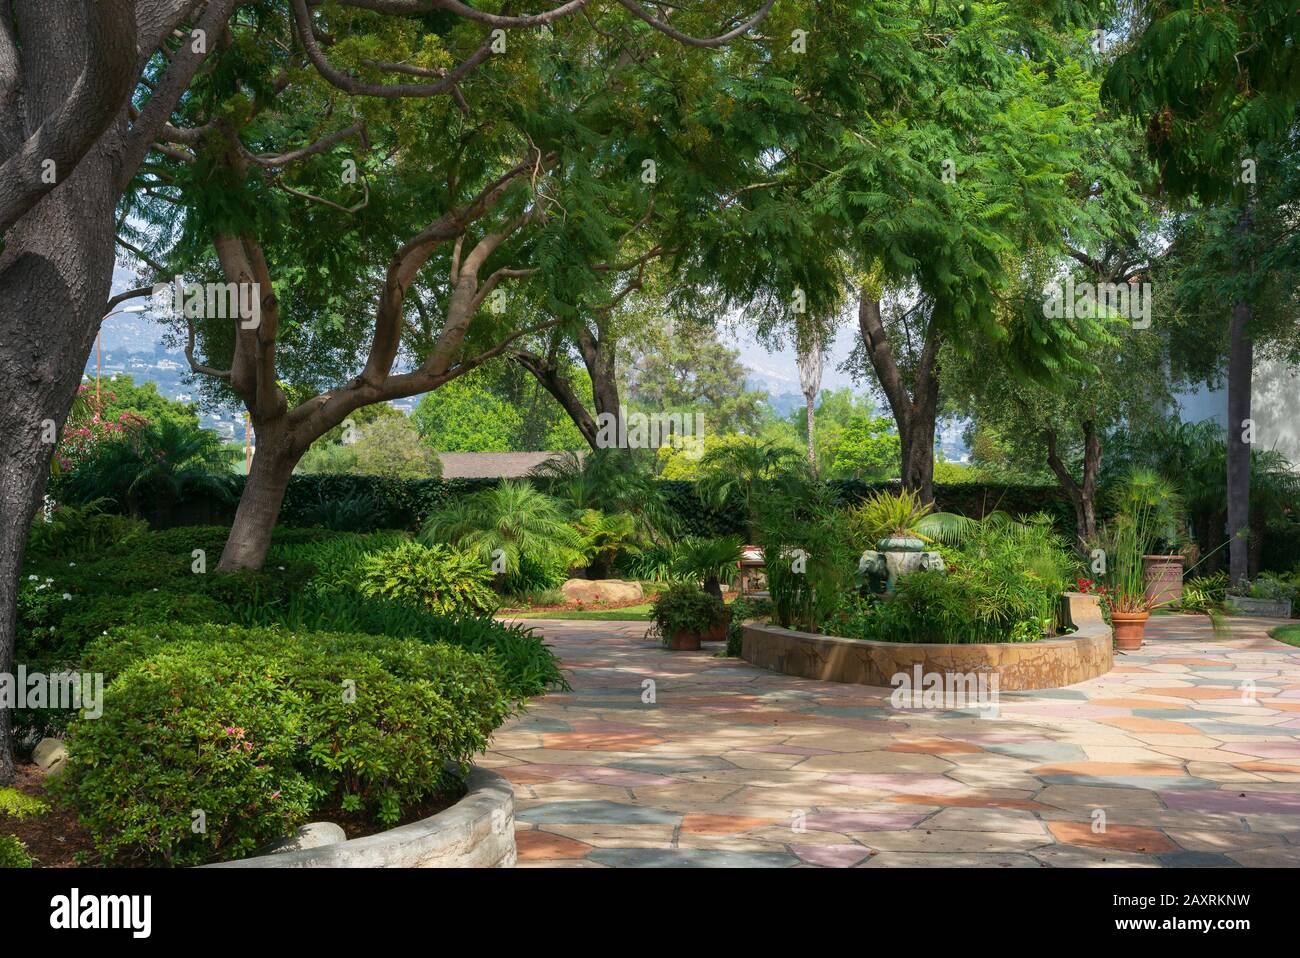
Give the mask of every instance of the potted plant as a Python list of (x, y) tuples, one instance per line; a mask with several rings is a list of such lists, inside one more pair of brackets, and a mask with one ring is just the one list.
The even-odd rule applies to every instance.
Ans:
[[(1109, 529), (1109, 548), (1104, 550), (1107, 567), (1108, 588), (1104, 592), (1117, 649), (1127, 651), (1141, 649), (1145, 628), (1153, 608), (1166, 602), (1153, 597), (1148, 587), (1146, 559), (1162, 531), (1168, 528), (1171, 515), (1176, 514), (1176, 496), (1171, 486), (1150, 469), (1134, 469), (1114, 494), (1115, 516)], [(1181, 595), (1181, 564), (1178, 569)]]
[(1149, 554), (1143, 556), (1146, 590), (1153, 606), (1162, 606), (1180, 602), (1183, 594), (1183, 577), (1188, 560), (1185, 522), (1181, 518), (1181, 503), (1170, 487), (1160, 489), (1156, 504), (1157, 514), (1154, 520), (1160, 528), (1155, 537)]
[[(672, 566), (673, 573), (685, 579), (699, 582), (703, 591), (722, 602), (722, 584), (730, 585), (738, 575), (743, 544), (739, 536), (732, 536), (709, 539), (690, 537), (679, 542)], [(725, 621), (704, 637), (704, 641), (723, 641), (726, 637), (726, 626)]]
[(1226, 600), (1232, 611), (1240, 614), (1288, 619), (1291, 615), (1293, 601), (1300, 592), (1297, 587), (1265, 572), (1249, 585), (1243, 583), (1229, 590)]
[(720, 631), (724, 638), (729, 613), (722, 600), (690, 584), (678, 584), (670, 587), (658, 596), (652, 605), (652, 616), (664, 645), (673, 650), (699, 650), (703, 641), (708, 641)]
[(870, 547), (860, 558), (859, 571), (870, 572), (883, 564), (886, 589), (891, 592), (898, 576), (920, 569), (942, 569), (942, 559), (939, 553), (925, 550), (932, 539), (922, 531), (927, 528), (926, 519), (931, 518), (932, 506), (921, 501), (919, 493), (904, 490), (897, 493), (877, 492), (849, 511), (849, 522), (853, 529)]

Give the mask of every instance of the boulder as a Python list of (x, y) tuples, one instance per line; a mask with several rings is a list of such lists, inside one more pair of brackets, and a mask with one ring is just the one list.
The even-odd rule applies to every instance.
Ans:
[(611, 604), (629, 604), (644, 599), (644, 593), (640, 583), (614, 579), (590, 580), (573, 578), (565, 581), (561, 587), (561, 591), (568, 601), (586, 604), (606, 603)]
[(63, 767), (67, 759), (67, 752), (63, 740), (55, 738), (44, 738), (35, 747), (32, 754), (32, 759), (35, 764), (48, 774), (56, 773)]
[(281, 840), (268, 850), (272, 854), (315, 848), (340, 843), (347, 840), (346, 834), (341, 826), (331, 822), (312, 822), (299, 827), (294, 835)]

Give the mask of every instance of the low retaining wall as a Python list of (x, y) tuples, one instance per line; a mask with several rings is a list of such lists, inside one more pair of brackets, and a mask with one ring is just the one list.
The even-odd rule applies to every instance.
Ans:
[(1113, 665), (1112, 634), (1101, 613), (1096, 596), (1067, 593), (1064, 598), (1069, 617), (1078, 630), (1065, 636), (1026, 643), (966, 644), (911, 644), (852, 639), (794, 631), (770, 625), (746, 625), (743, 631), (742, 658), (756, 666), (790, 675), (821, 680), (892, 688), (894, 675), (912, 674), (918, 665), (923, 673), (956, 674), (997, 673), (999, 691), (1028, 690), (1068, 686), (1107, 673)]
[(324, 846), (255, 857), (205, 866), (219, 868), (476, 867), (512, 867), (516, 862), (513, 790), (509, 782), (497, 773), (485, 768), (476, 768), (470, 773), (467, 794), (453, 806), (429, 818), (373, 835)]

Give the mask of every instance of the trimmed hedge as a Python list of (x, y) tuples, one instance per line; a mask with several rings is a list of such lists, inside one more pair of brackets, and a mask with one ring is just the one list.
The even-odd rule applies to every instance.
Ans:
[[(281, 525), (302, 527), (325, 524), (359, 533), (386, 529), (417, 529), (445, 502), (496, 486), (498, 479), (392, 479), (375, 475), (294, 475), (290, 481), (278, 520)], [(1020, 485), (989, 483), (935, 484), (936, 508), (977, 518), (997, 508), (1017, 515), (1045, 511), (1057, 517), (1065, 528), (1073, 528), (1073, 515), (1068, 499), (1056, 485)], [(717, 509), (699, 499), (693, 482), (685, 480), (660, 480), (687, 536), (713, 537), (744, 534), (743, 517), (732, 511)], [(205, 500), (180, 503), (173, 511), (167, 526), (230, 524), (236, 505)], [(880, 489), (897, 488), (898, 483), (833, 480), (828, 482), (845, 504), (851, 504)], [(345, 506), (356, 502), (356, 514), (351, 516)], [(239, 477), (236, 493), (242, 492), (243, 477)]]
[(102, 718), (75, 722), (68, 738), (69, 762), (55, 790), (74, 807), (105, 858), (175, 866), (242, 857), (287, 834), (325, 807), (342, 806), (391, 827), (409, 809), (455, 785), (448, 766), (464, 770), (514, 708), (492, 660), (451, 646), (373, 636), (323, 633), (295, 635), (276, 629), (200, 626), (167, 628), (122, 628), (96, 640), (86, 658), (109, 678)]

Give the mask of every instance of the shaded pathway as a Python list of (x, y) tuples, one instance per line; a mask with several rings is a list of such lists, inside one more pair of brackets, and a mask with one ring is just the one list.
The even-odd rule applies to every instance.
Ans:
[(570, 672), (573, 692), (542, 697), (498, 733), (481, 764), (498, 768), (516, 787), (519, 864), (594, 866), (1133, 866), (1300, 866), (1300, 650), (1266, 638), (1269, 620), (1232, 618), (1230, 637), (1216, 639), (1201, 616), (1154, 617), (1143, 650), (1119, 656), (1111, 674), (1064, 689), (1002, 694), (996, 718), (975, 711), (894, 711), (887, 690), (780, 676), (712, 653), (670, 653), (644, 637), (645, 623), (547, 622), (538, 623)]

